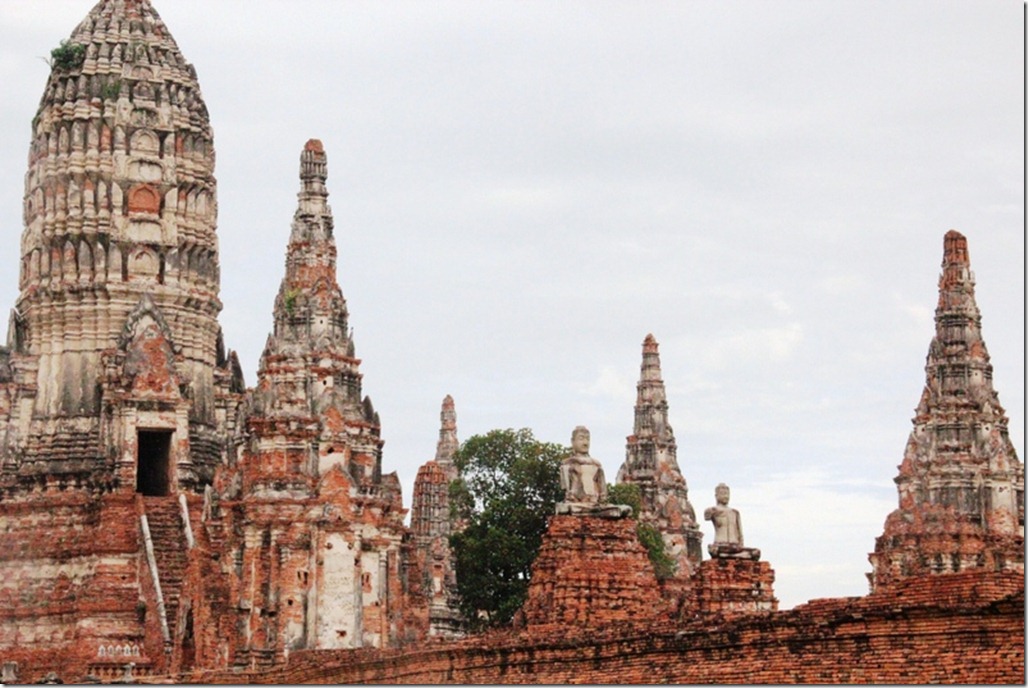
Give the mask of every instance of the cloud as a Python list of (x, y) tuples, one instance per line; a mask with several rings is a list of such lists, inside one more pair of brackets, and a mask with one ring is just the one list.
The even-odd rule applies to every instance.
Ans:
[(635, 395), (635, 381), (628, 378), (624, 373), (624, 367), (616, 367), (604, 364), (599, 371), (594, 381), (589, 386), (579, 389), (581, 393), (591, 396), (602, 397), (619, 400), (634, 399)]
[(724, 335), (711, 341), (703, 342), (701, 355), (706, 365), (715, 369), (723, 369), (730, 366), (736, 368), (754, 364), (761, 365), (766, 364), (769, 360), (780, 362), (790, 358), (804, 339), (802, 325), (795, 322), (782, 326), (751, 329)]

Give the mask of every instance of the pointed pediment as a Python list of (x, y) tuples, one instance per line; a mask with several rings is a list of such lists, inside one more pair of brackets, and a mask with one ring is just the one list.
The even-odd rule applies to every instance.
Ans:
[(318, 484), (318, 494), (321, 499), (343, 508), (343, 514), (337, 514), (347, 518), (351, 495), (354, 488), (354, 482), (342, 465), (336, 464), (325, 472)]
[(125, 353), (123, 374), (128, 386), (134, 393), (179, 397), (179, 382), (175, 367), (175, 350), (168, 326), (160, 312), (148, 295), (144, 295), (137, 306), (129, 315), (119, 341), (119, 346)]
[(129, 314), (118, 341), (118, 346), (121, 350), (126, 351), (130, 343), (136, 339), (142, 330), (154, 325), (159, 329), (175, 354), (179, 353), (181, 347), (175, 344), (169, 327), (162, 313), (153, 300), (149, 293), (142, 296), (137, 304)]

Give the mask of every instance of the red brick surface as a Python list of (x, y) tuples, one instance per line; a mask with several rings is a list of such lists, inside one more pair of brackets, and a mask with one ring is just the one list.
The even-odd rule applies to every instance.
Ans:
[(532, 568), (532, 581), (522, 613), (524, 622), (529, 629), (559, 628), (573, 626), (602, 630), (619, 624), (647, 622), (666, 609), (659, 586), (646, 552), (637, 539), (635, 519), (616, 520), (570, 515), (558, 515), (552, 517), (536, 560)]
[(205, 673), (195, 678), (212, 683), (621, 683), (1024, 683), (1024, 578), (1014, 573), (969, 572), (911, 579), (886, 591), (865, 597), (817, 600), (788, 611), (730, 618), (708, 617), (677, 624), (658, 623), (645, 628), (609, 628), (604, 631), (571, 628), (549, 633), (520, 632), (485, 636), (459, 642), (402, 651), (312, 651), (293, 654), (284, 668), (264, 673)]

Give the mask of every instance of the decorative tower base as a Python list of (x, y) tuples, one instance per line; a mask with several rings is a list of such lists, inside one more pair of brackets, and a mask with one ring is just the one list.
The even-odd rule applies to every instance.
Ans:
[(773, 593), (774, 572), (768, 562), (728, 558), (714, 558), (702, 562), (697, 573), (697, 609), (702, 614), (734, 615), (778, 611), (778, 602)]
[(519, 613), (520, 620), (533, 631), (566, 630), (570, 627), (587, 628), (598, 631), (615, 624), (642, 623), (654, 620), (664, 609), (659, 585), (647, 554), (636, 535), (636, 520), (629, 518), (605, 518), (557, 514), (551, 520), (532, 570), (532, 577), (526, 601)]

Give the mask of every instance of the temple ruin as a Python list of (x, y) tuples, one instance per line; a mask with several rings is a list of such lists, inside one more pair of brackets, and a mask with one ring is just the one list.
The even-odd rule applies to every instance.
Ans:
[(337, 247), (328, 189), (328, 155), (313, 138), (300, 151), (298, 204), (285, 239), (285, 267), (254, 386), (246, 387), (238, 358), (221, 336), (214, 137), (196, 75), (149, 0), (100, 0), (57, 51), (31, 131), (17, 295), (0, 359), (0, 653), (4, 682), (421, 682), (917, 682), (955, 677), (966, 682), (1013, 681), (1024, 674), (1024, 478), (993, 383), (964, 236), (947, 233), (935, 330), (926, 365), (927, 382), (896, 482), (900, 498), (872, 552), (867, 597), (819, 600), (779, 613), (771, 565), (742, 536), (740, 515), (721, 491), (705, 516), (717, 526), (709, 557), (677, 458), (656, 338), (646, 336), (632, 427), (617, 482), (640, 486), (641, 521), (656, 529), (678, 566), (673, 576), (658, 578), (627, 508), (605, 501), (606, 482), (588, 451), (588, 434), (575, 430), (563, 505), (552, 515), (515, 628), (464, 638), (449, 536), (463, 527), (450, 513), (448, 495), (458, 443), (454, 400), (443, 399), (436, 455), (417, 472), (409, 524), (398, 477), (384, 461), (380, 419), (363, 385), (349, 313), (336, 273)]
[(896, 479), (900, 507), (889, 515), (870, 559), (874, 570), (868, 575), (874, 590), (912, 576), (979, 569), (1024, 571), (1024, 468), (1008, 436), (1008, 421), (993, 385), (993, 370), (981, 331), (981, 315), (976, 303), (967, 240), (961, 233), (952, 230), (945, 235), (938, 304), (935, 313), (935, 335), (930, 344), (925, 367), (926, 383), (915, 413), (912, 429)]

